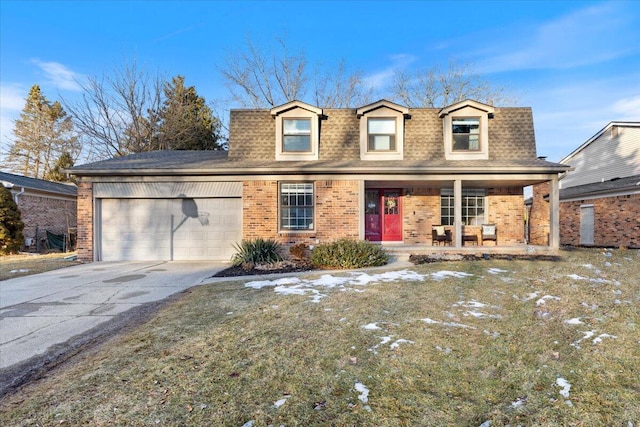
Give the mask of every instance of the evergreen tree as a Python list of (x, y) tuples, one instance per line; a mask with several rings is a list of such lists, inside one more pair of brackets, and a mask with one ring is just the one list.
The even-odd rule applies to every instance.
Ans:
[(24, 238), (22, 233), (24, 226), (20, 212), (9, 189), (0, 184), (0, 254), (9, 254), (18, 252), (24, 242)]
[(73, 132), (73, 126), (72, 121), (58, 101), (51, 103), (42, 93), (38, 85), (33, 85), (30, 91), (23, 110), (14, 124), (14, 132), (15, 139), (9, 150), (8, 163), (9, 169), (17, 173), (34, 178), (43, 178), (53, 167), (54, 163), (64, 152), (68, 152), (72, 155), (77, 155), (81, 149), (77, 137)]
[(44, 179), (47, 180), (57, 182), (76, 182), (72, 175), (71, 177), (68, 176), (63, 171), (63, 169), (70, 168), (74, 166), (74, 161), (70, 153), (65, 151), (61, 155), (56, 161), (52, 169), (48, 173), (44, 175)]
[(159, 149), (188, 150), (215, 150), (221, 148), (221, 139), (220, 135), (221, 123), (213, 114), (211, 109), (206, 105), (205, 99), (197, 94), (195, 87), (184, 87), (184, 76), (176, 76), (164, 86), (165, 99), (158, 115), (160, 122), (159, 132), (155, 139), (154, 148)]

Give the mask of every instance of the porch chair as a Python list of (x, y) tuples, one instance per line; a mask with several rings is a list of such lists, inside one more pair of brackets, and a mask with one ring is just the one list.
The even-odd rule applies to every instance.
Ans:
[(481, 233), (482, 244), (484, 245), (484, 240), (494, 241), (496, 246), (497, 246), (497, 225), (495, 224), (482, 224), (481, 227), (482, 228)]
[(450, 230), (446, 230), (444, 225), (437, 225), (432, 227), (432, 244), (434, 245), (438, 244), (439, 245), (442, 243), (452, 245), (452, 236)]

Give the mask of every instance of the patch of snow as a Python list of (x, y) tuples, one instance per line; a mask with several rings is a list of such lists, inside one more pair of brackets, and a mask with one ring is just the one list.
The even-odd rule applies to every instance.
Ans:
[(228, 312), (225, 314), (230, 315), (231, 315), (235, 312), (230, 311), (232, 312)]
[(448, 347), (444, 349), (442, 347), (438, 346), (434, 347), (439, 351), (444, 352), (446, 354), (452, 353), (451, 352), (452, 350)]
[(368, 351), (369, 351), (375, 354), (378, 354), (377, 350), (379, 347), (384, 345), (390, 342), (392, 338), (392, 336), (382, 336), (384, 337), (379, 337), (377, 338), (381, 338), (381, 342), (378, 344), (368, 349)]
[(253, 427), (255, 421), (253, 420), (251, 420), (247, 422), (241, 427)]
[(414, 341), (403, 339), (399, 339), (390, 345), (390, 349), (393, 350), (397, 349), (402, 343), (414, 344)]
[(442, 280), (448, 277), (461, 278), (473, 276), (473, 274), (462, 272), (450, 271), (445, 270), (437, 272), (431, 274), (431, 277), (435, 280)]
[(597, 337), (593, 339), (592, 343), (595, 345), (601, 343), (603, 338), (606, 338), (617, 339), (617, 336), (608, 334), (604, 333), (606, 334), (602, 334)]
[(488, 271), (489, 273), (494, 275), (502, 273), (507, 273), (508, 271), (509, 270), (505, 270), (497, 268), (489, 268)]
[(477, 427), (490, 427), (491, 423), (491, 422), (492, 421), (488, 420), (484, 422)]
[(300, 279), (296, 278), (281, 278), (276, 280), (254, 281), (248, 282), (243, 286), (255, 289), (260, 289), (264, 287), (275, 287), (279, 285), (287, 285), (300, 283)]
[(575, 280), (587, 280), (587, 278), (585, 277), (580, 276), (576, 274), (567, 275), (567, 277), (568, 277)]
[(591, 264), (583, 264), (582, 266), (586, 268), (592, 269), (595, 267)]
[(471, 316), (477, 318), (491, 318), (500, 319), (503, 317), (502, 316), (498, 314), (492, 315), (482, 312), (476, 311), (467, 311), (463, 313), (463, 316)]
[(511, 405), (513, 409), (518, 408), (524, 405), (524, 404), (527, 400), (527, 397), (520, 397), (515, 400), (516, 401), (511, 402)]
[[(359, 382), (355, 382), (355, 390), (359, 392), (360, 392), (358, 398), (361, 402), (365, 404), (369, 402), (368, 401), (369, 389), (363, 384)], [(365, 405), (364, 408), (369, 411), (372, 409), (368, 406), (370, 405)]]
[(574, 318), (567, 320), (564, 321), (564, 323), (574, 325), (582, 324), (585, 323), (581, 321), (579, 317), (578, 318)]
[(424, 318), (426, 319), (420, 319), (426, 323), (431, 324), (440, 324), (446, 326), (463, 328), (464, 329), (476, 329), (475, 327), (459, 323), (451, 322), (443, 322), (434, 320), (429, 318)]
[(588, 339), (595, 335), (596, 331), (597, 330), (592, 330), (590, 331), (586, 331), (582, 333), (586, 334), (580, 339), (570, 344), (570, 345), (575, 347), (579, 349), (580, 348), (579, 343), (584, 340)]
[(622, 291), (620, 290), (615, 290), (612, 292), (616, 295), (621, 295), (622, 293)]
[(29, 269), (13, 269), (15, 270), (11, 270), (10, 273), (24, 273), (29, 272)]
[(496, 331), (492, 332), (489, 332), (491, 331), (485, 329), (483, 332), (484, 334), (490, 336), (494, 338), (496, 338), (500, 336), (500, 333)]
[(582, 302), (581, 305), (592, 310), (596, 310), (598, 307), (598, 305), (594, 304), (589, 305), (588, 303), (584, 302)]
[(571, 385), (567, 380), (561, 377), (557, 377), (556, 383), (559, 387), (563, 387), (562, 388), (559, 392), (559, 394), (566, 398), (568, 398), (570, 393)]
[(286, 403), (287, 399), (288, 398), (284, 398), (282, 399), (277, 400), (279, 401), (274, 402), (274, 407), (277, 408), (281, 407), (282, 406)]
[(607, 267), (611, 267), (612, 264), (608, 261), (603, 264)]
[(368, 330), (377, 330), (381, 329), (377, 324), (377, 322), (373, 322), (375, 323), (372, 323), (361, 326), (361, 328)]
[(340, 322), (346, 321), (348, 319), (344, 317), (342, 318), (340, 318), (339, 321)]
[(546, 300), (552, 299), (555, 300), (560, 301), (560, 298), (555, 296), (549, 295), (545, 295), (536, 301), (536, 306), (544, 305)]
[(480, 308), (487, 307), (487, 304), (486, 304), (473, 300), (469, 301), (460, 301), (452, 305), (455, 306), (460, 306), (468, 308)]

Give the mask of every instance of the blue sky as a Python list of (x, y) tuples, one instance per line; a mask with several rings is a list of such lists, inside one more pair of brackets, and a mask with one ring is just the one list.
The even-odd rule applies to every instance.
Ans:
[(557, 162), (611, 121), (640, 121), (640, 2), (524, 1), (471, 2), (399, 1), (395, 2), (355, 1), (296, 2), (116, 1), (0, 1), (0, 134), (4, 152), (31, 85), (39, 84), (48, 100), (79, 97), (78, 79), (105, 74), (134, 58), (141, 67), (168, 76), (182, 75), (209, 101), (229, 96), (218, 71), (228, 53), (244, 47), (247, 35), (258, 45), (273, 46), (275, 38), (285, 36), (290, 47), (304, 50), (310, 63), (333, 65), (344, 59), (349, 70), (362, 72), (370, 83), (382, 90), (393, 70), (411, 70), (446, 65), (451, 60), (469, 64), (488, 81), (507, 88), (517, 99), (516, 106), (532, 106), (539, 154)]

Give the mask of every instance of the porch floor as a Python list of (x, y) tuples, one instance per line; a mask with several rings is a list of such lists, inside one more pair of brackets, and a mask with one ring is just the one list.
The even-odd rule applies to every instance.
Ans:
[(468, 245), (457, 248), (453, 246), (449, 246), (439, 245), (433, 246), (425, 244), (413, 245), (398, 243), (382, 243), (381, 246), (385, 248), (388, 253), (399, 260), (408, 260), (410, 255), (427, 255), (431, 254), (448, 255), (456, 255), (454, 254), (469, 255), (495, 254), (504, 255), (530, 255), (532, 256), (539, 255), (557, 256), (560, 250), (547, 246), (530, 245), (526, 244), (502, 246), (488, 245)]

